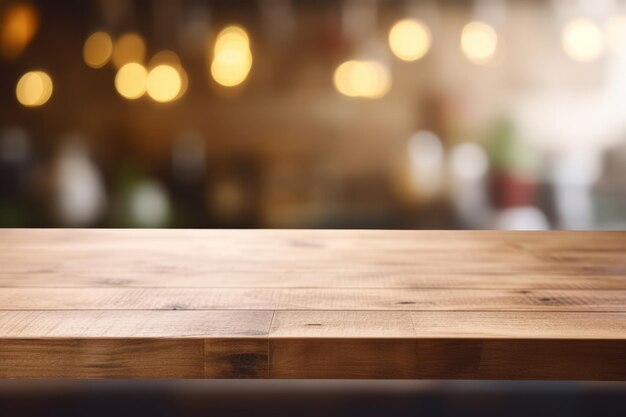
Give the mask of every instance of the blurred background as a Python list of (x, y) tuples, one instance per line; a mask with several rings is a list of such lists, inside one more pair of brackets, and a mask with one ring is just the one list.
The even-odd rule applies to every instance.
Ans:
[(0, 227), (367, 228), (478, 229), (626, 229), (626, 1), (608, 0), (159, 0), (22, 1), (0, 0)]

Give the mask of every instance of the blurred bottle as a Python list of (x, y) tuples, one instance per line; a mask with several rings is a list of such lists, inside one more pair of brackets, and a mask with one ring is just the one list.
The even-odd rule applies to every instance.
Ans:
[(482, 229), (488, 227), (491, 214), (491, 207), (489, 203), (488, 186), (488, 177), (489, 163), (487, 155), (482, 146), (476, 143), (467, 142), (457, 145), (451, 150), (450, 165), (451, 195), (457, 217), (461, 227), (469, 229)]
[(559, 228), (571, 230), (584, 230), (593, 229), (595, 225), (595, 213), (592, 195), (592, 188), (599, 178), (602, 171), (602, 160), (596, 152), (579, 152), (569, 151), (560, 155), (553, 161), (550, 174), (554, 187), (555, 205), (559, 220)]
[(76, 137), (72, 137), (64, 143), (53, 164), (53, 205), (57, 220), (62, 226), (77, 227), (93, 226), (104, 214), (106, 203), (106, 196), (103, 178), (98, 168), (88, 154), (86, 144)]
[(242, 155), (224, 160), (214, 161), (209, 170), (206, 189), (204, 195), (205, 210), (210, 220), (211, 227), (259, 227), (261, 211), (260, 206), (262, 171), (257, 158)]
[(437, 199), (441, 197), (443, 189), (445, 177), (444, 152), (443, 144), (440, 139), (435, 133), (425, 130), (420, 130), (411, 135), (408, 142), (408, 154), (410, 166), (410, 180), (415, 196), (422, 202), (429, 202)]
[(195, 131), (184, 131), (177, 136), (172, 143), (171, 160), (167, 183), (171, 191), (172, 202), (175, 206), (174, 210), (177, 215), (175, 220), (177, 227), (208, 227), (207, 217), (205, 213), (204, 196), (206, 185), (207, 163), (206, 139)]
[(27, 132), (19, 127), (10, 127), (0, 131), (0, 227), (22, 227), (31, 225), (32, 219), (32, 210), (34, 203), (32, 196), (33, 187), (32, 176), (35, 165), (35, 160), (31, 140)]
[(490, 176), (490, 190), (491, 200), (495, 209), (491, 226), (497, 229), (532, 230), (542, 230), (549, 227), (546, 217), (535, 205), (537, 159), (535, 153), (517, 137), (513, 123), (504, 117), (497, 122), (486, 143), (489, 157), (492, 168)]
[(149, 177), (142, 173), (137, 165), (130, 165), (121, 169), (115, 185), (114, 193), (115, 197), (115, 207), (112, 222), (115, 227), (139, 227), (154, 228), (167, 227), (172, 224), (173, 211), (167, 190), (160, 181)]

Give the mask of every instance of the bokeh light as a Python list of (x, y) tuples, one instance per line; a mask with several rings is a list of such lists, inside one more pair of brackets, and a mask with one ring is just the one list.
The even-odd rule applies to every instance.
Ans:
[(149, 72), (146, 86), (147, 92), (150, 97), (156, 101), (161, 102), (168, 102), (176, 99), (179, 95), (182, 85), (180, 74), (178, 73), (177, 69), (170, 65), (163, 64), (155, 67)]
[(177, 69), (181, 82), (181, 86), (179, 90), (179, 92), (175, 99), (176, 100), (182, 97), (186, 92), (188, 88), (189, 82), (189, 80), (186, 72), (184, 68), (182, 66), (178, 68)]
[(391, 76), (387, 67), (376, 61), (363, 61), (351, 60), (343, 63), (335, 70), (334, 77), (334, 84), (338, 91), (344, 95), (352, 97), (377, 98), (383, 97), (387, 93), (391, 87)]
[(472, 21), (464, 26), (461, 37), (461, 49), (468, 60), (473, 63), (483, 65), (489, 63), (495, 55), (498, 44), (498, 37), (494, 28), (484, 22), (476, 21)]
[(120, 68), (124, 65), (130, 63), (138, 63), (142, 64), (144, 62), (146, 51), (145, 43), (142, 37), (138, 34), (130, 32), (123, 35), (116, 40), (113, 50), (112, 61), (116, 68)]
[(150, 59), (149, 68), (152, 69), (160, 65), (167, 65), (175, 68), (179, 75), (181, 84), (178, 95), (173, 99), (176, 100), (183, 96), (187, 90), (188, 86), (188, 77), (186, 72), (177, 53), (170, 50), (163, 50), (158, 52)]
[(605, 29), (607, 45), (613, 54), (622, 55), (626, 53), (626, 15), (622, 14), (612, 16), (607, 20)]
[(128, 99), (137, 99), (143, 96), (146, 90), (147, 77), (148, 73), (146, 69), (143, 65), (136, 63), (130, 63), (121, 67), (118, 71), (115, 78), (115, 85), (116, 89), (121, 96)]
[(562, 45), (565, 52), (569, 57), (577, 61), (584, 62), (589, 62), (598, 59), (604, 50), (604, 43), (602, 33), (598, 25), (590, 19), (584, 18), (577, 18), (568, 22), (565, 26), (562, 33)]
[(394, 24), (389, 34), (389, 44), (392, 51), (398, 58), (407, 61), (415, 61), (421, 58), (427, 53), (430, 48), (432, 40), (432, 35), (427, 25), (420, 21), (415, 19), (404, 19)]
[(128, 208), (130, 220), (132, 225), (140, 227), (163, 227), (167, 222), (171, 209), (166, 189), (158, 182), (151, 180), (147, 180), (135, 186), (129, 197)]
[(112, 40), (108, 33), (102, 31), (98, 31), (90, 35), (85, 42), (83, 50), (83, 57), (85, 62), (89, 67), (96, 68), (101, 68), (107, 64), (111, 58), (113, 50), (113, 45)]
[(249, 38), (246, 32), (243, 28), (236, 26), (229, 26), (221, 31), (216, 40), (213, 53), (213, 59), (211, 63), (210, 70), (212, 77), (218, 84), (228, 87), (233, 87), (242, 83), (247, 77), (250, 71), (252, 64), (252, 55), (249, 43)]
[(44, 105), (50, 98), (53, 91), (53, 85), (51, 77), (46, 73), (42, 71), (31, 71), (23, 75), (19, 80), (16, 87), (16, 96), (18, 101), (23, 105), (29, 107), (34, 107)]
[(457, 145), (452, 149), (450, 161), (452, 173), (455, 179), (464, 182), (478, 181), (486, 176), (489, 166), (488, 158), (484, 150), (479, 144), (471, 142), (467, 142)]
[(37, 32), (39, 24), (39, 15), (37, 10), (33, 5), (25, 3), (15, 3), (10, 5), (5, 9), (3, 17), (0, 22), (0, 51), (5, 59), (11, 60), (20, 55), (33, 38)]
[(249, 49), (249, 37), (245, 29), (239, 26), (228, 26), (221, 31), (217, 36), (214, 49), (215, 53), (221, 50), (226, 50), (231, 48), (240, 49)]

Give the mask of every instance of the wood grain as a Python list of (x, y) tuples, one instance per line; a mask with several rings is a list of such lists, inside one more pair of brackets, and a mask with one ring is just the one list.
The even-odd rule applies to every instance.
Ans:
[(400, 231), (386, 232), (366, 231), (232, 230), (228, 231), (186, 230), (5, 230), (0, 231), (0, 287), (163, 287), (317, 288), (516, 289), (624, 289), (626, 262), (624, 255), (625, 232), (555, 232), (548, 234), (532, 232), (500, 232)]
[(0, 229), (0, 378), (369, 378), (556, 379), (626, 380), (626, 232), (320, 231), (285, 230), (162, 230)]
[(204, 374), (204, 343), (203, 339), (185, 338), (169, 338), (34, 338), (20, 339), (2, 338), (0, 345), (0, 377), (5, 378), (202, 378)]
[(180, 288), (102, 288), (98, 289), (84, 288), (32, 288), (0, 289), (0, 308), (7, 310), (104, 310), (281, 310), (409, 310), (516, 311), (626, 311), (626, 290), (599, 291), (567, 290), (462, 290), (455, 289), (443, 290), (387, 289), (268, 289)]
[(108, 310), (80, 311), (72, 310), (50, 311), (34, 310), (36, 311), (0, 311), (0, 334), (5, 338), (116, 338), (165, 338), (169, 337), (180, 338), (234, 337), (264, 337), (268, 335), (273, 312), (269, 311), (170, 311)]
[(415, 339), (450, 338), (470, 338), (490, 339), (494, 338), (555, 339), (614, 339), (619, 335), (622, 339), (626, 338), (626, 313), (519, 312), (415, 311), (279, 311), (275, 313), (270, 332), (271, 338), (401, 338), (410, 335)]
[(270, 338), (270, 375), (274, 378), (312, 378), (316, 379), (341, 378), (456, 379), (513, 379), (526, 380), (547, 379), (570, 380), (626, 380), (626, 340), (606, 340), (576, 339), (559, 340), (549, 339), (446, 339), (440, 338), (414, 339), (404, 338), (343, 339), (326, 338)]
[(268, 362), (269, 356), (269, 345), (267, 339), (253, 338), (213, 338), (209, 339), (205, 339), (205, 378), (265, 378), (269, 377), (269, 366)]

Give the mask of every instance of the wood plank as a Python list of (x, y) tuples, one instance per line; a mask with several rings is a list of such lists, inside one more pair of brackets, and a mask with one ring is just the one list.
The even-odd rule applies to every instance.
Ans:
[(269, 334), (271, 338), (396, 338), (404, 338), (411, 339), (414, 335), (414, 326), (410, 311), (329, 311), (311, 310), (309, 311), (276, 311)]
[(270, 376), (274, 378), (401, 378), (428, 379), (558, 379), (623, 380), (626, 376), (626, 313), (482, 312), (387, 312), (315, 311), (277, 311), (270, 332)]
[(601, 291), (561, 290), (458, 290), (366, 289), (259, 289), (154, 288), (0, 288), (0, 310), (212, 310), (372, 310), (443, 311), (448, 310), (483, 311), (626, 311), (626, 290)]
[(334, 378), (377, 379), (384, 378), (407, 379), (517, 379), (521, 380), (544, 379), (573, 380), (626, 380), (626, 340), (560, 339), (445, 339), (439, 338), (419, 339), (375, 338), (368, 339), (358, 338), (271, 338), (270, 343), (270, 378), (302, 378), (321, 379)]
[(226, 337), (247, 338), (264, 337), (268, 336), (273, 311), (178, 311), (174, 310), (152, 311), (120, 311), (108, 310), (86, 311), (67, 310), (59, 311), (40, 311), (0, 311), (0, 337), (20, 339), (33, 338), (170, 338), (222, 338)]
[(512, 377), (506, 370), (513, 370), (514, 379), (558, 379), (623, 380), (626, 376), (626, 313), (484, 312), (387, 312), (319, 311), (277, 311), (270, 332), (270, 376), (276, 378), (304, 377), (309, 378), (404, 378), (427, 379), (507, 379)]
[(559, 339), (626, 340), (626, 313), (550, 312), (491, 312), (487, 313), (477, 312), (411, 312), (416, 337), (437, 338), (441, 337), (474, 338), (546, 339)]
[(236, 267), (204, 272), (195, 270), (191, 267), (179, 268), (177, 272), (163, 272), (174, 268), (167, 266), (152, 266), (157, 272), (140, 270), (133, 274), (132, 269), (108, 271), (85, 265), (85, 273), (67, 272), (52, 266), (43, 269), (9, 273), (0, 271), (0, 288), (109, 288), (113, 287), (144, 288), (156, 287), (163, 288), (262, 288), (266, 289), (287, 288), (298, 288), (319, 289), (328, 288), (375, 289), (379, 288), (392, 289), (483, 289), (540, 290), (573, 289), (592, 291), (597, 290), (619, 290), (625, 288), (623, 275), (607, 275), (589, 274), (576, 276), (564, 274), (560, 275), (510, 272), (486, 273), (445, 271), (442, 267), (440, 272), (427, 272), (413, 267), (385, 267), (360, 264), (348, 269), (336, 267), (323, 267), (311, 270), (273, 266), (248, 270)]
[(325, 231), (257, 230), (253, 231), (143, 230), (5, 230), (0, 235), (0, 286), (49, 287), (107, 287), (111, 286), (291, 288), (303, 287), (328, 288), (402, 288), (623, 289), (626, 272), (623, 232), (552, 232), (548, 235), (539, 233), (484, 232), (348, 231)]
[(401, 338), (427, 339), (432, 338), (474, 338), (570, 339), (626, 339), (626, 313), (537, 312), (422, 311), (418, 312), (396, 311), (375, 312), (369, 311), (276, 311), (270, 332), (271, 338)]
[(0, 344), (0, 378), (200, 378), (204, 376), (204, 340), (193, 338), (164, 339), (160, 338), (72, 338), (12, 339), (3, 337)]
[(82, 378), (247, 378), (268, 376), (268, 334), (273, 312), (268, 311), (37, 311), (0, 311), (0, 377), (15, 378), (59, 378), (63, 377)]

